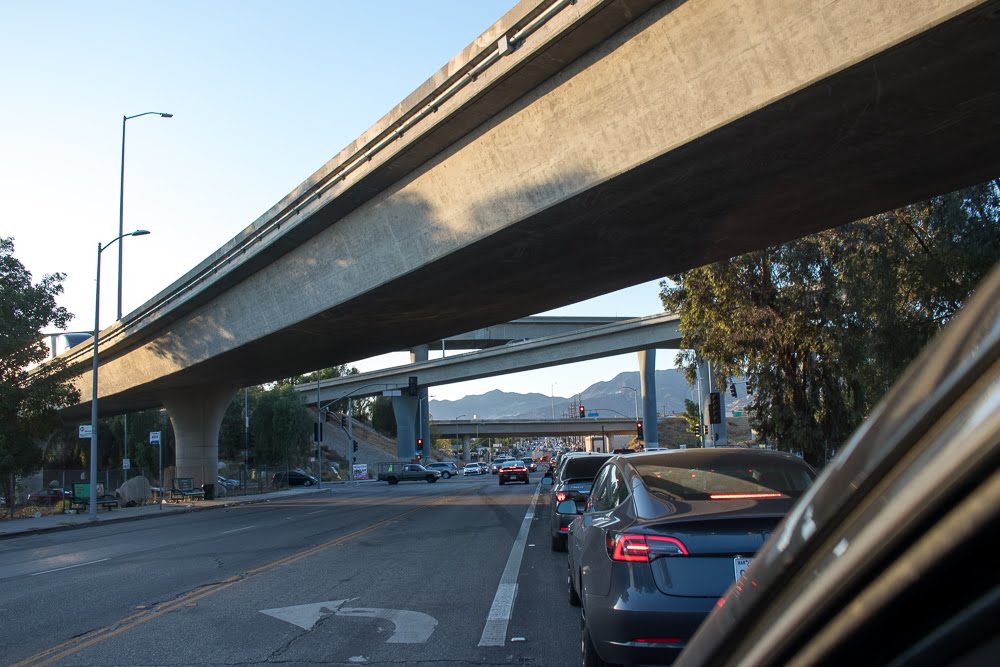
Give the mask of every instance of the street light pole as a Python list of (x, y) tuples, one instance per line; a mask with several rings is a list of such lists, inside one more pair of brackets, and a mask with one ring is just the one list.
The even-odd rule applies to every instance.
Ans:
[(149, 234), (147, 230), (138, 230), (125, 234), (121, 234), (111, 241), (104, 245), (98, 244), (95, 298), (95, 321), (92, 341), (93, 345), (92, 390), (91, 404), (91, 441), (89, 482), (90, 486), (89, 502), (90, 506), (90, 520), (97, 521), (96, 506), (97, 499), (96, 492), (98, 431), (97, 425), (98, 413), (98, 377), (99, 355), (98, 351), (99, 335), (99, 313), (100, 291), (101, 261), (101, 253), (116, 242), (120, 242), (125, 236), (139, 236)]
[[(159, 112), (144, 112), (144, 113), (128, 116), (123, 116), (122, 127), (121, 158), (119, 216), (119, 221), (118, 238), (125, 236), (123, 225), (123, 199), (124, 183), (126, 122), (131, 119), (147, 115), (158, 115), (164, 118), (172, 118), (174, 114)], [(117, 320), (122, 320), (122, 283), (123, 249), (121, 243), (118, 249), (118, 274), (117, 297)]]
[(635, 419), (638, 423), (638, 409), (637, 400), (638, 390), (635, 389), (628, 386), (623, 385), (620, 389), (626, 389), (632, 391), (634, 395)]

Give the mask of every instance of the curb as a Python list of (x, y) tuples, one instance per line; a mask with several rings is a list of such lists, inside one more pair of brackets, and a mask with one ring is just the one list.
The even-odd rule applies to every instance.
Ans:
[(0, 532), (0, 541), (22, 537), (122, 523), (132, 522), (160, 517), (173, 516), (245, 505), (259, 504), (285, 498), (315, 495), (333, 490), (326, 488), (311, 491), (275, 497), (236, 500), (220, 504), (197, 506), (192, 505), (181, 509), (173, 509), (168, 512), (152, 512), (138, 515), (121, 517), (113, 517), (106, 519), (99, 519), (95, 522), (88, 521), (44, 527), (34, 528), (12, 532)]

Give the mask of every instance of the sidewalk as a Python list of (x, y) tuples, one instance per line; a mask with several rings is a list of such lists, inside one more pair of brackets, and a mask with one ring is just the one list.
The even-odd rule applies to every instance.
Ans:
[(237, 496), (212, 500), (204, 500), (174, 503), (152, 504), (143, 506), (115, 508), (110, 511), (103, 509), (97, 510), (97, 521), (92, 521), (89, 513), (75, 514), (56, 514), (34, 518), (7, 520), (0, 520), (0, 540), (29, 535), (146, 519), (241, 505), (260, 503), (283, 498), (329, 492), (344, 482), (333, 482), (324, 484), (322, 488), (310, 487), (302, 487), (246, 496)]

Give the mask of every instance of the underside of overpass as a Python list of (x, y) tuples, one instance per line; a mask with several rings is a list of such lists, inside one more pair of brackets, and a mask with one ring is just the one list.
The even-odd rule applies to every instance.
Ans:
[[(913, 0), (903, 12), (894, 0), (804, 0), (774, 9), (768, 2), (584, 0), (563, 7), (491, 66), (470, 76), (495, 45), (523, 30), (554, 3), (525, 0), (390, 114), (219, 252), (103, 337), (100, 411), (105, 414), (161, 405), (169, 395), (219, 397), (232, 387), (258, 383), (395, 350), (535, 313), (798, 237), (995, 176), (1000, 168), (1000, 2)], [(467, 75), (473, 81), (400, 138), (343, 178), (337, 169), (394, 133), (398, 121)], [(82, 402), (65, 412), (70, 419), (89, 411), (90, 374), (79, 375)], [(210, 447), (219, 429), (206, 425), (199, 445)], [(255, 246), (239, 247), (265, 228), (276, 230)]]

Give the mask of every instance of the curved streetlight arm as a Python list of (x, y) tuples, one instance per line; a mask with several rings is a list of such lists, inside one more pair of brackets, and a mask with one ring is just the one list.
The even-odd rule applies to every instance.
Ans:
[[(126, 123), (128, 120), (148, 115), (158, 115), (164, 118), (172, 118), (174, 114), (163, 112), (154, 112), (150, 111), (130, 116), (127, 115), (123, 116), (122, 129), (120, 176), (119, 226), (118, 230), (120, 237), (124, 235), (123, 220), (124, 175), (125, 171), (125, 147)], [(123, 259), (123, 249), (119, 246), (118, 267), (117, 304), (117, 320), (121, 320), (122, 316), (122, 281)]]
[(324, 404), (320, 406), (320, 410), (326, 409), (331, 405), (342, 400), (352, 397), (353, 395), (362, 390), (370, 387), (381, 386), (386, 389), (390, 388), (389, 383), (370, 383), (362, 386)]
[(174, 114), (165, 112), (158, 112), (151, 111), (129, 116), (123, 116), (123, 122), (131, 119), (136, 118), (147, 115), (158, 115), (165, 118), (172, 118)]
[(638, 394), (638, 390), (628, 386), (622, 385), (621, 390), (627, 390), (632, 391), (634, 395), (635, 411), (635, 418), (638, 422), (639, 417), (638, 410), (638, 405), (637, 400)]

